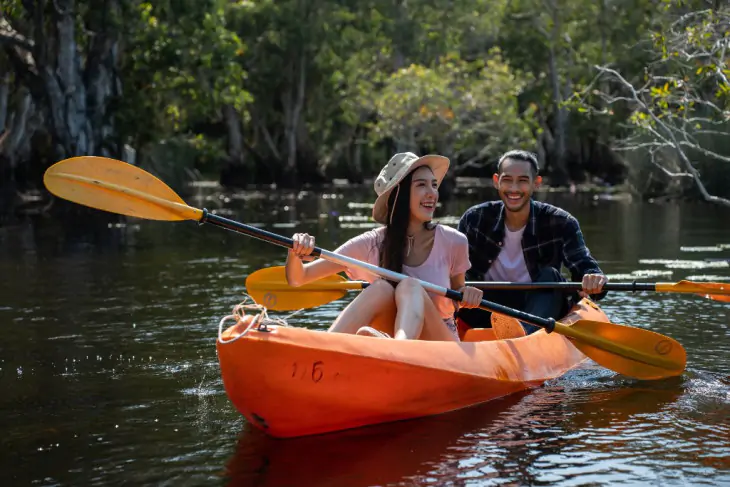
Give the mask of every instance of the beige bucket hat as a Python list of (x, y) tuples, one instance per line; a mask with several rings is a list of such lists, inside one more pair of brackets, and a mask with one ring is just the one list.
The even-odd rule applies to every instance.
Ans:
[(450, 162), (448, 158), (438, 155), (426, 155), (420, 157), (410, 152), (396, 153), (383, 168), (374, 183), (374, 189), (378, 196), (373, 207), (372, 217), (377, 222), (384, 224), (388, 221), (388, 201), (391, 191), (396, 188), (405, 176), (413, 170), (421, 166), (429, 166), (440, 185), (449, 168)]

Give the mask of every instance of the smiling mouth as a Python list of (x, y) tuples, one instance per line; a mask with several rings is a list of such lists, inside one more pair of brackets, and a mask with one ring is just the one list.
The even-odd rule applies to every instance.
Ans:
[(509, 194), (505, 195), (508, 200), (511, 201), (516, 202), (522, 200), (524, 195), (518, 195)]
[(424, 202), (419, 205), (427, 210), (432, 211), (435, 209), (435, 202)]

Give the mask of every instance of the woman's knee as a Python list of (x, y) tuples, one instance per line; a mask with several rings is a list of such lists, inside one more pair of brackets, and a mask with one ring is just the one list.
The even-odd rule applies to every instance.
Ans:
[(396, 298), (414, 295), (423, 291), (423, 288), (420, 283), (418, 279), (413, 278), (409, 277), (399, 282), (395, 289), (395, 294)]
[(368, 286), (363, 293), (364, 294), (366, 293), (372, 297), (380, 299), (391, 299), (394, 297), (395, 291), (394, 287), (388, 282), (382, 279), (380, 279), (375, 281)]

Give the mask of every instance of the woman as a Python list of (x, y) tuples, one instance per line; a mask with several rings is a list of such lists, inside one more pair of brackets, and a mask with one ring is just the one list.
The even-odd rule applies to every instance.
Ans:
[(302, 259), (311, 253), (315, 245), (313, 236), (299, 233), (293, 236), (294, 244), (287, 257), (286, 272), (288, 284), (298, 286), (344, 271), (353, 279), (365, 280), (371, 283), (336, 319), (329, 331), (386, 337), (391, 336), (368, 325), (393, 332), (394, 339), (459, 340), (454, 318), (456, 304), (447, 298), (427, 293), (417, 279), (463, 292), (462, 307), (477, 307), (481, 300), (482, 290), (465, 286), (465, 273), (470, 267), (467, 238), (455, 229), (433, 223), (432, 219), (438, 198), (438, 188), (449, 166), (449, 161), (446, 157), (431, 155), (419, 157), (411, 153), (399, 153), (394, 156), (381, 171), (374, 185), (378, 196), (373, 208), (373, 219), (385, 226), (353, 238), (338, 248), (337, 253), (411, 276), (395, 285), (358, 268), (352, 269), (324, 260), (303, 264)]

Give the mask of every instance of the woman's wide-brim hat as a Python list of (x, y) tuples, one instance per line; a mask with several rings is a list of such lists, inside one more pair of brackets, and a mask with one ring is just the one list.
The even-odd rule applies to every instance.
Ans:
[(388, 200), (392, 190), (396, 188), (406, 175), (417, 168), (423, 166), (429, 166), (437, 180), (437, 184), (440, 185), (449, 168), (450, 162), (448, 158), (438, 155), (426, 155), (420, 157), (410, 152), (395, 154), (381, 171), (374, 183), (374, 189), (378, 196), (373, 207), (372, 217), (377, 222), (384, 224), (388, 221)]

